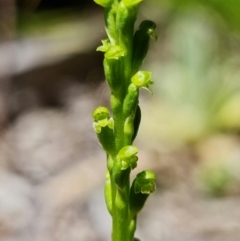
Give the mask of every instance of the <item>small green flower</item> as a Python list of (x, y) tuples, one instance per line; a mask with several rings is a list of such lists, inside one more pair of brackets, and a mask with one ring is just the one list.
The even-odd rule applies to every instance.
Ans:
[[(103, 106), (100, 106), (96, 108), (93, 112), (92, 116), (95, 122), (96, 123), (97, 121), (97, 123), (100, 127), (104, 127), (108, 125), (110, 116), (110, 112), (109, 112), (108, 108), (107, 108)], [(95, 128), (98, 128), (96, 124), (95, 125)]]
[(126, 170), (129, 166), (132, 170), (133, 169), (137, 166), (138, 157), (136, 156), (138, 152), (138, 148), (134, 146), (131, 145), (123, 147), (120, 151), (119, 150), (118, 156), (121, 162), (121, 170)]
[(105, 54), (105, 58), (108, 59), (113, 59), (117, 60), (121, 57), (125, 56), (125, 52), (123, 48), (122, 47), (118, 45), (113, 45), (115, 46), (110, 46), (106, 52)]
[(109, 39), (104, 40), (100, 41), (102, 42), (102, 45), (97, 48), (97, 51), (106, 52), (107, 52), (111, 45), (110, 46), (110, 42)]
[(153, 84), (153, 82), (151, 78), (152, 77), (152, 73), (147, 71), (139, 71), (131, 78), (131, 82), (139, 88), (141, 87), (149, 91), (151, 92), (149, 93), (152, 93), (150, 89), (149, 90), (149, 85), (152, 84)]
[(114, 123), (112, 118), (110, 118), (110, 114), (109, 110), (105, 107), (103, 106), (99, 106), (94, 110), (92, 115), (94, 120), (93, 125), (93, 127), (95, 131), (97, 134), (99, 141), (103, 148), (107, 153), (112, 154), (114, 151), (114, 147), (115, 143), (114, 138), (114, 133), (113, 129), (114, 127)]
[(149, 171), (142, 171), (141, 173), (137, 174), (134, 185), (134, 189), (135, 193), (149, 194), (155, 191), (156, 186), (155, 183), (155, 174), (153, 172)]
[(152, 193), (155, 189), (155, 175), (153, 172), (149, 171), (142, 171), (137, 175), (132, 184), (130, 191), (130, 208), (131, 214), (133, 217), (139, 213), (144, 206), (145, 203), (151, 192)]

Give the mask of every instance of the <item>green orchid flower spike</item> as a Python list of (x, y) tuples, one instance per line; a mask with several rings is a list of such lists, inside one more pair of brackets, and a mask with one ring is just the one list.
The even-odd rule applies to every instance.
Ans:
[(97, 135), (100, 144), (106, 153), (107, 159), (107, 172), (104, 192), (106, 205), (109, 212), (112, 218), (112, 241), (135, 241), (139, 240), (134, 235), (137, 225), (137, 217), (144, 205), (148, 197), (155, 189), (155, 174), (150, 171), (142, 171), (136, 177), (131, 184), (130, 177), (131, 171), (137, 167), (138, 159), (138, 149), (133, 143), (137, 135), (141, 119), (141, 110), (139, 104), (139, 93), (140, 88), (146, 89), (152, 93), (148, 86), (153, 84), (151, 71), (139, 70), (146, 56), (149, 47), (150, 39), (157, 40), (157, 35), (155, 34), (156, 24), (149, 20), (144, 20), (140, 25), (138, 30), (134, 32), (135, 21), (137, 17), (138, 7), (142, 0), (94, 0), (96, 3), (104, 8), (105, 22), (105, 26), (108, 39), (102, 40), (102, 45), (96, 49), (104, 53), (104, 59), (103, 63), (106, 80), (111, 92), (110, 102), (111, 106), (111, 110), (103, 106), (97, 108), (92, 112), (93, 122), (93, 127)]

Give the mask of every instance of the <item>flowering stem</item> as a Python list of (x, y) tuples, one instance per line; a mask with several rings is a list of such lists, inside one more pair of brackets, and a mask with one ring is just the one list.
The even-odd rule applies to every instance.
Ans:
[(150, 37), (156, 39), (154, 32), (156, 25), (151, 20), (146, 20), (141, 23), (138, 30), (134, 33), (134, 26), (137, 15), (138, 7), (141, 0), (93, 0), (97, 3), (105, 8), (105, 22), (108, 39), (102, 41), (102, 45), (96, 50), (104, 52), (104, 69), (107, 83), (111, 91), (111, 100), (112, 118), (109, 110), (105, 107), (101, 106), (95, 109), (93, 113), (93, 117), (94, 121), (93, 126), (97, 134), (100, 143), (107, 154), (107, 172), (105, 188), (105, 199), (109, 213), (112, 217), (112, 241), (131, 241), (135, 240), (134, 235), (136, 229), (137, 215), (144, 205), (149, 194), (155, 190), (155, 175), (150, 171), (143, 171), (138, 174), (131, 185), (130, 180), (130, 172), (137, 166), (138, 156), (137, 158), (138, 148), (132, 144), (137, 134), (141, 118), (141, 111), (138, 104), (139, 92), (139, 88), (144, 88), (150, 91), (149, 85), (153, 83), (151, 79), (151, 73), (147, 71), (138, 71), (147, 53)]

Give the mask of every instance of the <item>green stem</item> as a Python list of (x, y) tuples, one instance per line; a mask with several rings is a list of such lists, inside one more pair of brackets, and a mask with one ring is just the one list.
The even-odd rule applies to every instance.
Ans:
[(134, 237), (134, 234), (136, 230), (137, 220), (137, 215), (134, 215), (136, 216), (132, 218), (129, 225), (129, 233), (128, 231), (129, 235), (129, 240), (133, 241)]
[(120, 188), (116, 188), (116, 193), (114, 205), (113, 220), (113, 227), (112, 240), (115, 241), (130, 241), (129, 237), (128, 236), (129, 214), (129, 205), (128, 198), (129, 188), (125, 187), (122, 191)]
[[(131, 145), (134, 139), (140, 122), (141, 113), (138, 105), (139, 87), (148, 87), (148, 82), (151, 83), (146, 77), (150, 76), (149, 72), (140, 73), (140, 80), (133, 81), (132, 75), (136, 73), (146, 54), (146, 50), (142, 55), (140, 54), (143, 45), (136, 47), (133, 41), (137, 43), (141, 42), (142, 35), (137, 34), (134, 38), (134, 25), (137, 15), (139, 0), (93, 0), (105, 8), (105, 20), (108, 39), (103, 41), (103, 45), (97, 50), (105, 52), (104, 69), (107, 82), (111, 91), (111, 106), (113, 114), (113, 123), (110, 117), (110, 111), (105, 107), (100, 107), (97, 111), (93, 113), (95, 130), (104, 149), (107, 153), (107, 178), (105, 186), (105, 198), (108, 210), (112, 217), (112, 241), (133, 241), (136, 228), (137, 212), (133, 213), (136, 209), (133, 204), (137, 204), (141, 208), (145, 201), (145, 199), (140, 203), (134, 199), (132, 202), (132, 198), (137, 197), (132, 186), (130, 191), (130, 171), (137, 166), (137, 148)], [(141, 85), (145, 77), (149, 81)], [(145, 178), (141, 183), (146, 186)], [(148, 31), (148, 28), (145, 27), (142, 29)], [(140, 41), (137, 37), (141, 36)], [(142, 190), (146, 192), (146, 188)]]
[[(124, 100), (126, 96), (128, 87), (130, 83), (131, 75), (132, 48), (133, 33), (134, 29), (133, 27), (134, 23), (131, 16), (131, 19), (125, 17), (125, 21), (124, 22), (121, 15), (122, 11), (118, 11), (116, 18), (116, 26), (118, 26), (115, 37), (115, 42), (121, 46), (126, 50), (126, 55), (118, 61), (119, 67), (118, 78), (121, 85), (120, 91), (112, 95), (112, 99), (111, 103), (113, 112), (114, 125), (115, 141), (115, 149), (117, 154), (125, 145), (132, 145), (131, 140), (129, 143), (125, 143), (125, 139), (124, 126), (126, 119), (123, 112), (123, 106)], [(122, 188), (119, 188), (112, 180), (113, 206), (113, 220), (112, 241), (133, 241), (129, 233), (129, 224), (130, 220), (129, 216), (130, 212), (129, 205), (130, 178), (128, 173), (126, 185)], [(127, 11), (126, 14), (130, 14)], [(119, 4), (119, 9), (121, 6)]]
[[(113, 206), (113, 220), (112, 241), (133, 241), (128, 239), (129, 209), (129, 188), (130, 184), (129, 175), (128, 176), (126, 185), (122, 188), (118, 187), (112, 179), (112, 184)], [(124, 124), (123, 111), (122, 101), (118, 99), (117, 101), (118, 105), (113, 105), (113, 110), (114, 120), (115, 126), (114, 126), (116, 146), (116, 153), (118, 153), (120, 149), (124, 146)]]

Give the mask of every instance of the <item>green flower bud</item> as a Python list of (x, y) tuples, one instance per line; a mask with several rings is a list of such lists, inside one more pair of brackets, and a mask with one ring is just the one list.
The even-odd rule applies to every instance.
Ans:
[(118, 60), (119, 58), (124, 56), (125, 55), (125, 51), (122, 47), (118, 45), (113, 45), (115, 46), (110, 46), (105, 54), (105, 58), (108, 59), (113, 59)]
[(137, 135), (139, 127), (141, 120), (141, 110), (138, 104), (136, 111), (134, 119), (134, 132), (132, 136), (132, 142), (134, 141)]
[(138, 71), (131, 79), (132, 83), (138, 87), (139, 88), (141, 87), (149, 91), (151, 92), (149, 93), (152, 93), (150, 89), (149, 90), (149, 85), (154, 83), (153, 82), (151, 79), (152, 75), (152, 73), (151, 72), (145, 71)]
[(141, 0), (122, 0), (123, 4), (127, 7), (130, 7), (135, 6), (141, 2), (143, 1)]
[(156, 25), (153, 21), (147, 20), (143, 20), (145, 21), (142, 21), (139, 27), (140, 30), (145, 32), (146, 33), (152, 38), (156, 41), (158, 37), (157, 36), (154, 31), (155, 31), (156, 27)]
[(126, 146), (121, 149), (118, 154), (118, 158), (120, 159), (121, 163), (121, 170), (125, 170), (130, 167), (132, 169), (133, 169), (137, 166), (137, 162), (138, 158), (136, 155), (138, 152), (138, 148), (134, 146), (130, 145), (128, 146)]
[(126, 144), (126, 145), (130, 143), (132, 143), (132, 138), (134, 131), (134, 120), (135, 114), (133, 110), (131, 114), (129, 117), (127, 117), (124, 123), (124, 144)]
[(152, 193), (155, 189), (155, 174), (153, 172), (149, 171), (142, 171), (141, 173), (137, 174), (135, 183), (134, 185), (134, 189), (135, 193), (139, 193), (141, 192), (143, 194), (148, 194)]
[(93, 111), (92, 116), (95, 122), (97, 122), (100, 127), (104, 127), (108, 125), (109, 120), (110, 116), (110, 112), (109, 112), (108, 108), (107, 108), (103, 106), (100, 106), (98, 107)]
[(139, 89), (132, 83), (131, 83), (128, 88), (128, 91), (126, 96), (124, 100), (123, 107), (123, 112), (125, 119), (124, 128), (125, 138), (124, 143), (127, 145), (132, 143), (132, 137), (134, 133), (134, 127), (135, 111), (137, 107), (139, 93)]
[(103, 7), (110, 7), (112, 3), (112, 0), (94, 0), (94, 2)]
[(112, 215), (112, 192), (111, 181), (109, 172), (107, 170), (106, 179), (104, 190), (105, 202), (107, 206), (107, 208), (110, 214)]
[(133, 45), (132, 64), (132, 73), (134, 74), (138, 71), (142, 64), (145, 58), (149, 47), (150, 39), (151, 38), (157, 40), (157, 36), (154, 32), (156, 28), (156, 24), (153, 22), (149, 20), (145, 20), (140, 24), (139, 28), (140, 29), (135, 32), (133, 40)]

